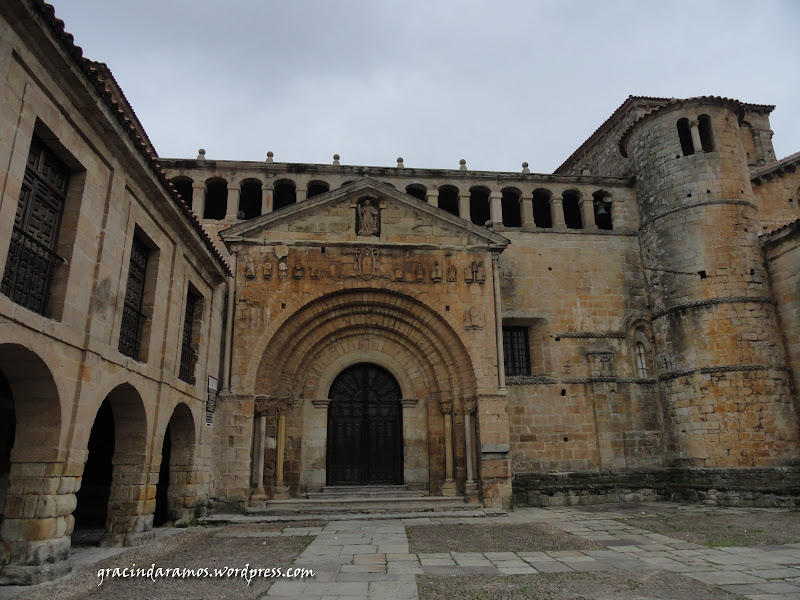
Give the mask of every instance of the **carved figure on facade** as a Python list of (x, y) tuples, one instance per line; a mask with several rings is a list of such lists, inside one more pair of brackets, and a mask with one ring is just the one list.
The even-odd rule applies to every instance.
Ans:
[(477, 261), (477, 266), (475, 280), (479, 283), (484, 283), (486, 278), (485, 265), (483, 260), (479, 260), (481, 261)]
[(335, 279), (339, 277), (339, 273), (338, 265), (335, 263), (331, 263), (328, 268), (328, 275), (331, 279)]
[(474, 280), (474, 263), (470, 266), (464, 266), (464, 281), (467, 283), (472, 283)]
[(314, 265), (310, 265), (309, 268), (309, 277), (312, 279), (318, 279), (318, 268)]
[(273, 266), (271, 261), (267, 260), (262, 264), (262, 276), (265, 281), (271, 279)]
[(464, 318), (464, 325), (465, 329), (469, 330), (473, 330), (482, 329), (484, 326), (484, 321), (483, 316), (479, 313), (475, 307), (470, 307), (468, 312), (465, 313)]
[(377, 249), (371, 248), (366, 248), (357, 250), (356, 263), (357, 275), (365, 280), (369, 280), (375, 275), (378, 253)]
[(286, 277), (288, 273), (288, 266), (286, 262), (285, 261), (281, 261), (278, 266), (279, 276), (279, 278), (286, 278)]
[(247, 255), (245, 259), (245, 277), (249, 279), (255, 278), (255, 270), (254, 261), (251, 255)]
[(424, 274), (425, 276), (424, 269), (421, 263), (418, 263), (415, 272), (416, 280), (421, 283), (424, 279)]
[(237, 321), (241, 321), (247, 318), (249, 309), (249, 301), (245, 298), (239, 298), (237, 301), (235, 311), (235, 318)]
[(447, 282), (452, 283), (457, 282), (457, 270), (454, 264), (451, 263), (448, 267), (447, 274)]
[(300, 264), (293, 265), (292, 274), (293, 279), (302, 279), (305, 273), (305, 269), (304, 265)]
[(431, 281), (438, 283), (442, 281), (443, 275), (443, 271), (437, 259), (434, 263), (431, 273)]
[(371, 199), (364, 199), (359, 205), (357, 210), (358, 214), (358, 235), (361, 236), (379, 235), (379, 211), (377, 207), (373, 206)]

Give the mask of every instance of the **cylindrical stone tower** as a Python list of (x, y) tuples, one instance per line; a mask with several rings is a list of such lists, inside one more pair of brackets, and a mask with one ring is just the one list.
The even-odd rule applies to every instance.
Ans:
[(636, 179), (636, 193), (641, 222), (639, 234), (650, 297), (659, 373), (671, 443), (672, 465), (710, 468), (785, 465), (798, 456), (798, 426), (775, 308), (758, 239), (759, 220), (739, 130), (741, 103), (721, 98), (705, 97), (671, 102), (635, 122), (621, 139), (621, 151), (630, 156)]

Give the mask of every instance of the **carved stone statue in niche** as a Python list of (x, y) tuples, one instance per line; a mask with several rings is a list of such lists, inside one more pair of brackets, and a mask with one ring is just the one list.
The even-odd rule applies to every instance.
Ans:
[(245, 261), (245, 277), (249, 279), (255, 278), (255, 270), (254, 261), (251, 255), (247, 255)]
[(457, 278), (457, 270), (454, 264), (450, 264), (447, 271), (447, 281), (451, 283), (456, 282)]
[(474, 279), (474, 274), (473, 270), (474, 262), (472, 266), (465, 266), (464, 269), (464, 281), (468, 283), (472, 283)]
[(484, 283), (486, 278), (485, 267), (484, 261), (482, 260), (477, 262), (476, 279), (477, 283)]
[(335, 279), (339, 276), (339, 272), (337, 263), (331, 263), (328, 268), (328, 275), (331, 279)]
[(314, 279), (318, 279), (318, 270), (316, 266), (310, 264), (309, 269), (309, 274), (310, 278)]
[(304, 278), (303, 277), (305, 273), (305, 269), (304, 265), (300, 264), (293, 266), (292, 274), (293, 278), (298, 279)]
[(469, 311), (465, 313), (464, 318), (464, 325), (465, 329), (470, 330), (482, 329), (484, 326), (484, 321), (482, 316), (475, 307), (470, 307)]
[(379, 235), (379, 211), (377, 207), (372, 205), (371, 199), (364, 199), (358, 206), (358, 235), (361, 236)]
[(376, 267), (378, 251), (372, 248), (365, 248), (357, 251), (356, 264), (356, 269), (359, 276), (364, 279), (367, 280), (371, 279), (376, 273)]
[(236, 305), (235, 312), (235, 319), (238, 321), (245, 319), (248, 316), (249, 304), (248, 300), (244, 298), (239, 298)]
[(415, 272), (416, 280), (421, 283), (424, 279), (424, 270), (421, 264), (422, 263), (418, 263)]
[(288, 266), (286, 262), (282, 261), (278, 264), (279, 276), (280, 278), (284, 278), (287, 276), (288, 272)]
[(273, 266), (270, 260), (265, 260), (262, 266), (262, 275), (264, 280), (271, 279)]
[(432, 281), (437, 283), (441, 281), (443, 276), (443, 272), (441, 267), (438, 261), (435, 261), (431, 274)]

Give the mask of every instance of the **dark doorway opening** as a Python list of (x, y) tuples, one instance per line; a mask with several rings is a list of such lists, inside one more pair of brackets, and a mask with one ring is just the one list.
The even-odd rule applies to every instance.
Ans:
[(170, 519), (168, 514), (169, 508), (170, 463), (171, 457), (171, 447), (172, 445), (170, 424), (168, 425), (165, 434), (162, 448), (160, 470), (158, 483), (156, 489), (156, 502), (154, 514), (154, 526), (158, 527), (163, 525)]
[(76, 494), (77, 505), (73, 513), (75, 520), (75, 534), (73, 538), (73, 545), (95, 545), (100, 541), (105, 529), (113, 472), (113, 459), (115, 447), (115, 425), (110, 401), (106, 398), (97, 413), (90, 435), (88, 445), (88, 455), (85, 465), (80, 488)]
[(328, 408), (327, 473), (327, 485), (371, 485), (403, 483), (403, 452), (401, 390), (396, 380), (387, 370), (373, 364), (357, 364), (346, 369), (334, 380), (329, 395), (331, 402)]

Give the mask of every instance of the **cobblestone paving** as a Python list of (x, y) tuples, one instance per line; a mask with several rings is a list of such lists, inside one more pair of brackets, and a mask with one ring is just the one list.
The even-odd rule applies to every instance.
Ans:
[[(315, 570), (314, 579), (275, 581), (262, 597), (271, 599), (306, 598), (313, 600), (419, 599), (417, 575), (424, 598), (494, 598), (515, 597), (509, 590), (514, 586), (531, 591), (525, 598), (558, 597), (559, 588), (570, 598), (717, 598), (723, 592), (753, 600), (800, 599), (800, 543), (759, 547), (712, 548), (651, 532), (620, 521), (632, 514), (624, 509), (595, 512), (574, 508), (523, 508), (502, 516), (454, 518), (375, 519), (336, 521), (304, 527), (254, 525), (250, 531), (245, 524), (226, 533), (232, 538), (307, 536), (314, 539), (294, 561), (294, 566)], [(442, 548), (441, 552), (410, 553), (406, 528), (421, 525), (535, 525), (598, 544), (602, 549), (464, 552), (457, 548)], [(717, 514), (735, 514), (736, 509), (681, 506), (688, 519)], [(631, 583), (631, 592), (606, 587), (617, 580)], [(454, 591), (442, 593), (436, 582), (447, 582)], [(247, 598), (231, 588), (226, 598)], [(154, 597), (126, 592), (125, 599)], [(495, 591), (480, 590), (479, 580)], [(541, 595), (544, 589), (555, 590), (554, 595)], [(652, 505), (654, 510), (663, 510), (666, 504)], [(217, 551), (224, 557), (225, 543)], [(10, 597), (0, 589), (0, 599)], [(472, 577), (470, 585), (463, 578)]]

